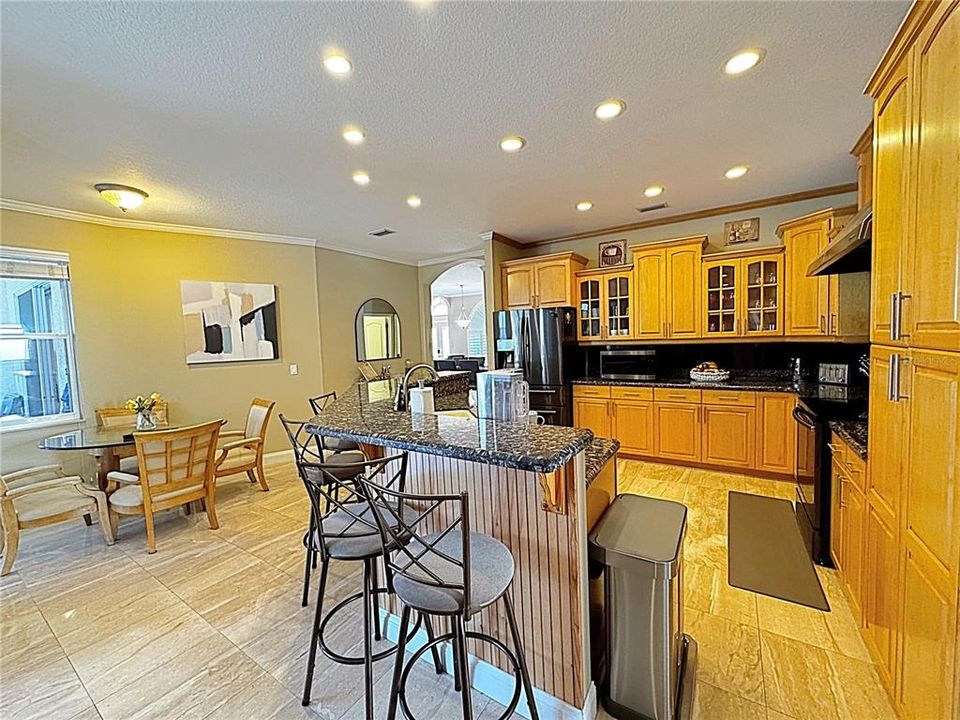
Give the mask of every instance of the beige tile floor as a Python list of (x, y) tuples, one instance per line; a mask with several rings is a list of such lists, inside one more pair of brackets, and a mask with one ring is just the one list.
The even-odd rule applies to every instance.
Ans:
[[(203, 516), (166, 513), (158, 524), (158, 552), (150, 557), (145, 551), (142, 521), (123, 518), (119, 543), (107, 548), (98, 530), (76, 522), (25, 533), (14, 573), (0, 580), (0, 718), (36, 718), (73, 720), (135, 718), (354, 719), (363, 717), (361, 668), (339, 666), (319, 657), (311, 708), (299, 705), (312, 612), (299, 605), (303, 554), (301, 538), (307, 514), (305, 495), (290, 464), (267, 468), (272, 491), (261, 493), (240, 478), (218, 485), (220, 531), (210, 531)], [(684, 595), (686, 629), (700, 644), (695, 717), (702, 720), (893, 718), (848, 608), (830, 571), (820, 573), (834, 612), (822, 613), (729, 587), (726, 583), (726, 490), (733, 489), (788, 497), (791, 487), (775, 481), (620, 460), (621, 489), (679, 500), (690, 506)], [(418, 717), (458, 718), (458, 701), (448, 677), (437, 677), (424, 665), (411, 679)], [(342, 597), (359, 587), (351, 565), (331, 568), (330, 595)], [(338, 647), (357, 649), (361, 635), (358, 615), (351, 611), (336, 633)], [(377, 663), (377, 716), (385, 710), (389, 663)], [(475, 712), (481, 720), (494, 719), (503, 708), (475, 693)]]

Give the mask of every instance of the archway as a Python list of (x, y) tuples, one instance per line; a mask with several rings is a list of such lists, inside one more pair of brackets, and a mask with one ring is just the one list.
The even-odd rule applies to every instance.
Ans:
[(431, 354), (435, 360), (450, 357), (476, 357), (485, 359), (487, 346), (486, 325), (486, 306), (484, 294), (484, 270), (482, 261), (466, 261), (444, 271), (430, 284)]

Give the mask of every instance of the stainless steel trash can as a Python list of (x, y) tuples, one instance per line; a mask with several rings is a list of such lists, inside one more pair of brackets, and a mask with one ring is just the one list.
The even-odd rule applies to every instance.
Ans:
[(683, 632), (681, 593), (682, 545), (686, 521), (686, 507), (680, 503), (635, 495), (622, 495), (615, 499), (589, 537), (589, 555), (602, 581), (602, 628), (592, 641), (601, 643), (598, 654), (601, 702), (608, 713), (619, 720), (671, 720), (688, 716), (691, 707), (696, 657), (696, 643)]

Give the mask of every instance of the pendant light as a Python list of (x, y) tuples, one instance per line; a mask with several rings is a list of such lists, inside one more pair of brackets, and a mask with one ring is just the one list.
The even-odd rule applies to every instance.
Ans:
[(458, 327), (465, 330), (470, 325), (470, 320), (465, 312), (463, 284), (460, 284), (461, 306), (459, 314), (455, 322)]

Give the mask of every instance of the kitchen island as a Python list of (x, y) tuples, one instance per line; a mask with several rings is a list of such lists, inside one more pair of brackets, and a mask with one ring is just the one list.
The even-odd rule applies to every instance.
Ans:
[[(471, 493), (471, 529), (497, 537), (511, 550), (517, 569), (512, 592), (541, 718), (593, 718), (597, 701), (590, 670), (587, 576), (587, 532), (616, 493), (615, 460), (619, 442), (594, 437), (589, 430), (514, 422), (481, 421), (466, 411), (466, 389), (454, 386), (457, 380), (441, 378), (435, 386), (436, 415), (394, 411), (395, 380), (356, 384), (307, 425), (311, 433), (360, 442), (371, 456), (405, 451), (409, 454), (406, 490), (416, 493)], [(469, 650), (477, 662), (473, 672), (474, 686), (505, 705), (513, 690), (512, 670), (492, 647), (471, 642)], [(497, 604), (476, 615), (468, 627), (504, 639), (509, 637), (506, 620)], [(388, 637), (396, 637), (396, 617), (389, 617)]]

